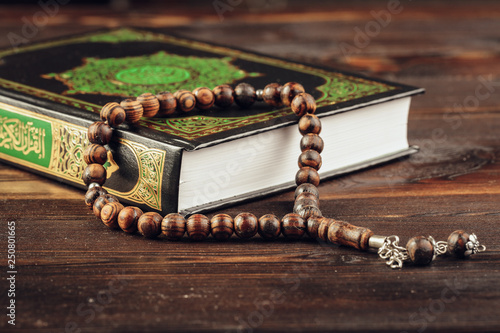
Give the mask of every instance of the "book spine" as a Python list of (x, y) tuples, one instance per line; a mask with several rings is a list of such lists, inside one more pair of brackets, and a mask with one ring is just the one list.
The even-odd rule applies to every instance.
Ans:
[[(83, 189), (87, 188), (81, 178), (86, 165), (83, 161), (83, 152), (88, 144), (87, 128), (93, 121), (73, 117), (8, 98), (0, 97), (0, 160)], [(124, 203), (136, 206), (147, 211), (157, 211), (164, 214), (177, 211), (181, 157), (182, 149), (116, 129), (113, 140), (109, 145), (108, 160), (105, 165), (107, 172), (107, 180), (104, 187), (112, 194), (120, 198)]]

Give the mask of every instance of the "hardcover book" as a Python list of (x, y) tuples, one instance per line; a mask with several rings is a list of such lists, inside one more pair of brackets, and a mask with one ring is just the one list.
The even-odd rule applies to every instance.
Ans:
[[(151, 29), (121, 28), (99, 31), (0, 51), (0, 160), (85, 189), (81, 176), (86, 166), (82, 159), (82, 153), (88, 143), (87, 127), (99, 119), (100, 108), (106, 103), (140, 95), (145, 92), (157, 93), (162, 91), (191, 90), (203, 86), (212, 88), (221, 84), (249, 83), (258, 89), (272, 82), (285, 83), (291, 81), (300, 82), (317, 101), (317, 115), (322, 119), (325, 148), (320, 174), (322, 179), (404, 156), (416, 150), (407, 141), (407, 120), (411, 96), (424, 90), (334, 70), (293, 62), (269, 56), (174, 36)], [(298, 119), (288, 107), (271, 108), (263, 103), (257, 103), (249, 109), (241, 109), (236, 106), (226, 109), (213, 108), (207, 111), (198, 110), (165, 118), (143, 118), (136, 126), (122, 125), (117, 129), (109, 146), (106, 189), (127, 203), (149, 210), (189, 213), (206, 210), (291, 188), (294, 184), (299, 148), (300, 135), (296, 127)]]

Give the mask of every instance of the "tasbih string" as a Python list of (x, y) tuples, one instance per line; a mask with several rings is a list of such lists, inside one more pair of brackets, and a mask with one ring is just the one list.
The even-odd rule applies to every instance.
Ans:
[[(101, 111), (101, 120), (89, 126), (88, 133), (89, 145), (82, 156), (87, 165), (82, 178), (88, 188), (84, 202), (106, 226), (115, 229), (120, 228), (127, 233), (139, 233), (148, 238), (153, 238), (162, 235), (168, 240), (178, 240), (186, 234), (193, 241), (202, 241), (211, 235), (218, 240), (226, 240), (234, 234), (243, 239), (251, 238), (257, 234), (268, 240), (276, 239), (282, 234), (287, 238), (296, 240), (308, 234), (311, 238), (364, 250), (375, 249), (391, 268), (401, 268), (406, 261), (420, 266), (429, 264), (439, 255), (449, 254), (461, 258), (486, 250), (485, 246), (479, 243), (476, 236), (461, 230), (453, 231), (446, 241), (437, 242), (431, 237), (418, 236), (410, 239), (405, 247), (399, 245), (399, 237), (374, 235), (371, 230), (331, 218), (324, 217), (319, 208), (319, 192), (317, 188), (321, 179), (318, 172), (322, 165), (321, 154), (325, 144), (319, 135), (321, 131), (321, 120), (315, 115), (316, 107), (315, 99), (298, 83), (290, 82), (283, 85), (272, 83), (258, 90), (246, 83), (240, 83), (234, 89), (228, 85), (219, 85), (212, 90), (203, 86), (192, 91), (180, 90), (174, 93), (162, 92), (156, 95), (145, 93), (134, 99), (125, 99), (119, 104), (114, 102), (106, 104)], [(124, 122), (137, 123), (142, 117), (169, 116), (176, 113), (184, 114), (196, 108), (206, 110), (215, 106), (225, 109), (235, 103), (242, 108), (248, 108), (257, 101), (262, 101), (272, 107), (287, 106), (299, 117), (298, 128), (302, 136), (300, 143), (301, 154), (298, 159), (299, 169), (295, 178), (297, 186), (293, 211), (280, 219), (271, 213), (257, 218), (253, 213), (243, 212), (233, 218), (227, 214), (217, 214), (210, 219), (203, 214), (194, 214), (186, 218), (178, 213), (171, 213), (163, 217), (158, 212), (143, 212), (140, 208), (132, 206), (124, 207), (115, 196), (111, 195), (102, 187), (106, 180), (107, 146), (113, 136), (113, 130)]]

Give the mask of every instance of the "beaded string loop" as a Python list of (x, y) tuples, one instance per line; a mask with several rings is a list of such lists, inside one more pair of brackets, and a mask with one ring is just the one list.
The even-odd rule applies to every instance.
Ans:
[[(121, 229), (128, 234), (138, 232), (149, 239), (162, 235), (169, 241), (179, 240), (186, 234), (192, 241), (201, 241), (212, 235), (215, 239), (223, 241), (235, 234), (241, 239), (253, 238), (257, 233), (266, 240), (277, 239), (281, 233), (288, 239), (297, 240), (308, 234), (311, 238), (364, 250), (375, 249), (391, 268), (401, 268), (404, 262), (409, 261), (416, 265), (428, 265), (439, 255), (448, 254), (463, 258), (486, 250), (485, 246), (479, 243), (476, 236), (461, 230), (454, 231), (445, 242), (437, 242), (431, 237), (418, 236), (410, 239), (405, 247), (399, 246), (399, 236), (377, 236), (369, 229), (352, 225), (346, 222), (324, 217), (319, 208), (319, 190), (320, 176), (318, 172), (322, 165), (321, 155), (325, 144), (319, 135), (322, 129), (320, 119), (315, 115), (316, 103), (313, 97), (304, 90), (303, 86), (295, 82), (288, 82), (282, 86), (277, 83), (271, 83), (258, 90), (246, 83), (240, 83), (234, 89), (228, 85), (220, 85), (211, 90), (205, 87), (196, 88), (193, 92), (180, 90), (173, 93), (161, 92), (156, 95), (145, 93), (134, 99), (129, 98), (117, 103), (108, 103), (102, 109), (100, 115), (101, 120), (89, 126), (88, 137), (91, 144), (84, 150), (83, 159), (88, 165), (83, 173), (82, 179), (88, 187), (84, 202), (107, 227), (114, 229)], [(248, 108), (257, 101), (262, 101), (272, 107), (287, 106), (299, 117), (298, 128), (302, 136), (295, 180), (297, 184), (293, 212), (287, 214), (281, 219), (272, 214), (266, 214), (258, 218), (253, 214), (244, 211), (233, 218), (226, 214), (216, 214), (211, 219), (201, 214), (194, 214), (186, 218), (178, 213), (170, 213), (163, 217), (157, 212), (143, 212), (140, 208), (131, 206), (124, 207), (117, 198), (110, 194), (102, 187), (106, 180), (106, 171), (103, 166), (107, 160), (107, 145), (112, 137), (113, 129), (125, 122), (136, 123), (143, 117), (166, 116), (189, 112), (195, 108), (206, 110), (214, 106), (226, 108), (235, 103), (242, 108)]]

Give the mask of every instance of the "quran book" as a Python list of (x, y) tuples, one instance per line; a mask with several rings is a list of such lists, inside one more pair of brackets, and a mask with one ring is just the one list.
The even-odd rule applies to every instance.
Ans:
[[(116, 102), (148, 92), (175, 91), (181, 89), (193, 90), (203, 86), (211, 88), (221, 84), (236, 85), (244, 81), (259, 89), (272, 82), (283, 84), (290, 81), (300, 82), (317, 101), (317, 114), (323, 125), (321, 136), (325, 142), (320, 173), (322, 181), (330, 177), (395, 159), (416, 151), (407, 141), (407, 124), (411, 96), (422, 93), (422, 89), (365, 77), (332, 69), (294, 62), (270, 56), (175, 36), (153, 29), (121, 28), (91, 32), (0, 51), (0, 160), (83, 189), (82, 173), (86, 166), (81, 156), (87, 144), (87, 127), (98, 119), (101, 107), (108, 102)], [(122, 125), (114, 130), (113, 141), (108, 145), (107, 180), (104, 187), (128, 204), (165, 213), (178, 211), (187, 214), (211, 209), (292, 188), (298, 167), (300, 134), (297, 128), (298, 117), (287, 107), (272, 108), (263, 103), (257, 103), (247, 110), (235, 106), (225, 110), (215, 107), (205, 111), (195, 109), (191, 112), (164, 117), (142, 118), (137, 125)]]

